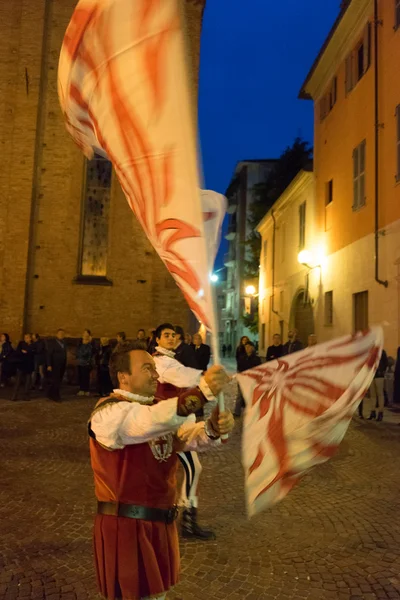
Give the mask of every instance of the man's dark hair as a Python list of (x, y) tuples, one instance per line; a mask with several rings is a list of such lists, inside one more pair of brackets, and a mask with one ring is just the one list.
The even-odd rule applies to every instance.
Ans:
[(65, 334), (65, 330), (62, 328), (60, 328), (57, 330), (57, 334), (59, 332), (64, 332)]
[(145, 332), (146, 331), (142, 328), (140, 329), (139, 329), (137, 333), (143, 332), (144, 334)]
[(184, 331), (182, 327), (178, 325), (176, 325), (174, 329), (175, 329), (176, 334), (180, 335), (182, 341), (184, 341), (184, 337), (185, 337)]
[(144, 343), (136, 340), (131, 342), (123, 342), (115, 349), (111, 355), (109, 366), (110, 375), (114, 383), (118, 384), (118, 372), (131, 374), (130, 356), (130, 352), (136, 350), (146, 350)]
[(118, 331), (117, 336), (121, 337), (121, 338), (125, 343), (126, 337), (126, 333), (122, 331), (120, 332), (119, 333)]
[(251, 341), (249, 341), (245, 343), (245, 346), (250, 345), (248, 346), (255, 347), (255, 344)]
[(158, 339), (160, 338), (163, 331), (167, 329), (171, 329), (171, 330), (175, 331), (175, 327), (171, 324), (169, 323), (166, 323), (159, 325), (155, 331), (155, 338)]

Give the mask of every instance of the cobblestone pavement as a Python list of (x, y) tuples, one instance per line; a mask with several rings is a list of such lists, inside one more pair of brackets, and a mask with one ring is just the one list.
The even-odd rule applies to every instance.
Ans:
[[(235, 432), (230, 443), (221, 450), (204, 455), (201, 488), (201, 522), (214, 526), (218, 539), (208, 543), (187, 542), (182, 544), (182, 580), (167, 600), (223, 599), (240, 600), (338, 599), (343, 600), (400, 598), (400, 427), (389, 423), (371, 423), (355, 421), (337, 456), (305, 477), (302, 483), (280, 504), (249, 522), (245, 517), (240, 452), (240, 426)], [(0, 600), (95, 600), (96, 594), (91, 547), (91, 531), (94, 502), (85, 424), (95, 400), (71, 398), (59, 405), (41, 399), (15, 403), (0, 399)], [(233, 383), (230, 398), (231, 403), (235, 388)]]

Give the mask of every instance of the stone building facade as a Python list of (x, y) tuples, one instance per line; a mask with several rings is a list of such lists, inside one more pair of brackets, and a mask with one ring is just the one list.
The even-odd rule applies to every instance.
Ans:
[[(0, 139), (2, 159), (0, 182), (0, 315), (1, 331), (8, 331), (14, 340), (25, 331), (35, 331), (49, 336), (59, 327), (64, 327), (70, 337), (78, 336), (86, 326), (96, 334), (112, 336), (121, 329), (134, 336), (138, 327), (149, 328), (164, 320), (188, 324), (189, 310), (178, 288), (146, 238), (126, 201), (116, 177), (105, 163), (88, 164), (65, 130), (57, 95), (57, 71), (59, 52), (66, 28), (77, 2), (73, 0), (14, 0), (0, 5)], [(186, 0), (183, 5), (187, 19), (190, 61), (193, 71), (193, 81), (197, 81), (202, 16), (205, 2), (196, 0)], [(95, 221), (103, 230), (95, 248), (96, 260), (91, 255), (94, 222), (88, 214), (95, 199), (101, 198), (102, 212), (100, 221)]]

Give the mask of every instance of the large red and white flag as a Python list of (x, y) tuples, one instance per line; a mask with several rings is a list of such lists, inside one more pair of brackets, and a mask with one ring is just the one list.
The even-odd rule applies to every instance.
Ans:
[(380, 359), (383, 345), (383, 333), (381, 328), (377, 327), (366, 332), (333, 340), (261, 365), (237, 376), (246, 404), (244, 422), (242, 456), (245, 473), (245, 484), (248, 515), (252, 516), (274, 504), (286, 496), (302, 475), (313, 467), (326, 461), (335, 454), (345, 434), (356, 409), (371, 384)]
[(210, 330), (214, 327), (214, 311), (209, 278), (217, 249), (216, 245), (225, 210), (225, 198), (213, 192), (200, 193), (196, 129), (186, 64), (184, 33), (178, 0), (80, 0), (74, 12), (63, 42), (59, 64), (59, 97), (68, 130), (88, 159), (98, 152), (111, 160), (128, 202), (152, 244), (179, 286), (196, 317)]

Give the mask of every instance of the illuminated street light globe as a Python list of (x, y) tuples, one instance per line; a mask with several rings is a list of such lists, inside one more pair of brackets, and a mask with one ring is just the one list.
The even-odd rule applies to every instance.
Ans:
[(210, 276), (210, 280), (214, 283), (217, 282), (219, 278), (217, 274), (213, 274)]
[(313, 258), (312, 252), (309, 250), (305, 249), (301, 251), (300, 251), (298, 255), (298, 262), (303, 265), (308, 265), (312, 264)]
[(250, 285), (246, 287), (245, 291), (247, 295), (254, 295), (256, 293), (256, 289), (255, 286), (251, 285)]

